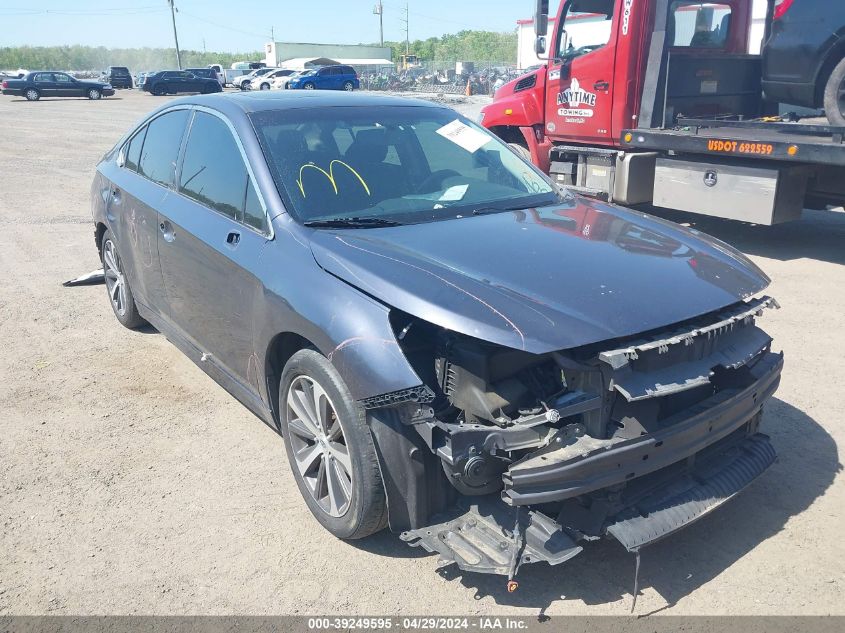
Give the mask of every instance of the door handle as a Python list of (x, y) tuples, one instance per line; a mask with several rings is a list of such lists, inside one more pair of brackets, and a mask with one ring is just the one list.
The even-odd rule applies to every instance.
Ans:
[(227, 246), (231, 248), (235, 248), (239, 243), (241, 235), (240, 232), (232, 231), (228, 233), (226, 240)]
[(594, 89), (597, 90), (608, 90), (609, 88), (609, 84), (608, 82), (603, 80), (598, 80), (594, 85)]
[(175, 236), (172, 225), (167, 221), (163, 221), (159, 223), (159, 229), (165, 241), (169, 242), (173, 242), (175, 240)]

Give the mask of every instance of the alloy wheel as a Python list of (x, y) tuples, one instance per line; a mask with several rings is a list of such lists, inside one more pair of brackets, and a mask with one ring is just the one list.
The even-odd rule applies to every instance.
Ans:
[(845, 79), (843, 79), (839, 86), (837, 94), (837, 101), (840, 114), (845, 118)]
[(353, 487), (353, 474), (351, 461), (342, 426), (334, 406), (326, 392), (315, 380), (304, 374), (293, 379), (286, 396), (287, 415), (290, 445), (293, 450), (296, 471), (305, 483), (312, 497), (325, 513), (333, 517), (343, 516), (350, 507)]
[(127, 297), (125, 276), (122, 270), (122, 263), (112, 240), (107, 240), (103, 247), (103, 259), (105, 279), (109, 297), (116, 313), (122, 316), (125, 315), (127, 308)]

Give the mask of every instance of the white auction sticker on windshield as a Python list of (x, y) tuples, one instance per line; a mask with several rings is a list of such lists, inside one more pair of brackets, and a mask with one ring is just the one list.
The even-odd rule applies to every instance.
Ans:
[(459, 201), (463, 199), (467, 191), (469, 184), (464, 184), (462, 185), (458, 185), (452, 186), (445, 190), (442, 195), (438, 199), (438, 201)]
[(492, 139), (489, 136), (468, 126), (459, 120), (455, 120), (439, 129), (436, 132), (471, 153), (475, 152)]

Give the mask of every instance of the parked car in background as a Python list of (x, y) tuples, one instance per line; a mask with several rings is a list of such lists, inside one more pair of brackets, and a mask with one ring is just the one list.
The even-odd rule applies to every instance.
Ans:
[(225, 80), (223, 71), (222, 67), (218, 64), (212, 64), (207, 67), (215, 71), (215, 76), (219, 82), (222, 88), (225, 84)]
[(198, 77), (212, 79), (219, 82), (219, 77), (215, 70), (211, 68), (187, 68), (186, 71), (191, 73)]
[(231, 82), (233, 86), (242, 90), (246, 90), (250, 89), (250, 84), (252, 80), (267, 74), (276, 69), (268, 66), (263, 68), (255, 69), (248, 73), (234, 78)]
[(190, 92), (208, 94), (222, 91), (219, 80), (206, 77), (200, 77), (188, 71), (170, 70), (159, 72), (147, 77), (143, 87), (145, 91), (157, 96)]
[(295, 71), (291, 74), (286, 76), (282, 76), (274, 78), (271, 83), (271, 89), (275, 90), (282, 89), (287, 89), (289, 82), (309, 71), (306, 70), (298, 70), (300, 71)]
[(287, 88), (311, 90), (317, 89), (326, 90), (342, 90), (351, 91), (360, 88), (359, 80), (356, 72), (351, 66), (341, 65), (331, 65), (307, 71), (303, 74), (292, 80), (287, 84)]
[(140, 90), (144, 90), (144, 84), (147, 78), (155, 74), (160, 71), (148, 71), (144, 72), (139, 72), (136, 76), (136, 87)]
[(105, 96), (112, 96), (115, 92), (114, 88), (108, 83), (97, 81), (79, 80), (64, 72), (50, 71), (38, 71), (27, 74), (23, 79), (9, 79), (2, 82), (2, 94), (7, 95), (22, 96), (31, 101), (37, 101), (43, 97), (86, 97), (92, 100), (98, 100)]
[(288, 69), (276, 69), (272, 71), (254, 79), (250, 82), (246, 89), (271, 90), (274, 86), (274, 81), (281, 78), (289, 77), (294, 74), (295, 71)]
[(845, 2), (831, 2), (827, 0), (775, 0), (770, 34), (762, 50), (763, 73), (762, 84), (766, 98), (771, 101), (811, 108), (824, 108), (831, 125), (845, 126)]
[[(470, 571), (514, 575), (522, 563), (563, 563), (600, 538), (611, 536), (633, 551), (690, 524), (729, 500), (775, 462), (776, 452), (762, 429), (764, 407), (778, 386), (784, 361), (756, 320), (778, 304), (761, 293), (771, 282), (751, 260), (724, 243), (660, 218), (567, 193), (491, 133), (449, 108), (421, 100), (371, 95), (301, 94), (287, 92), (190, 97), (167, 103), (133, 127), (99, 163), (91, 190), (95, 243), (104, 266), (107, 299), (119, 323), (133, 329), (148, 322), (283, 438), (292, 474), (279, 485), (297, 486), (309, 510), (324, 528), (340, 539), (362, 538), (388, 526), (402, 538)], [(736, 512), (753, 512), (759, 493)], [(583, 217), (591, 218), (592, 232), (578, 226)]]
[(117, 66), (110, 66), (103, 74), (104, 81), (116, 89), (129, 89), (133, 88), (133, 81), (132, 76), (127, 67)]

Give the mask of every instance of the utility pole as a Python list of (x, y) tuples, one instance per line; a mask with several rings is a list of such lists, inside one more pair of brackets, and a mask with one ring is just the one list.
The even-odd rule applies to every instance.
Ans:
[(167, 0), (170, 6), (172, 19), (173, 30), (176, 52), (178, 69), (182, 70), (181, 56), (179, 46), (177, 33), (176, 26), (175, 16), (176, 8), (175, 10), (174, 0)]
[(373, 8), (373, 13), (379, 16), (380, 34), (380, 44), (383, 48), (384, 44), (383, 27), (383, 4), (381, 0), (379, 0), (378, 4)]
[(405, 11), (405, 19), (399, 19), (405, 23), (406, 45), (406, 55), (408, 55), (410, 51), (409, 44), (409, 4), (410, 3), (406, 2)]

